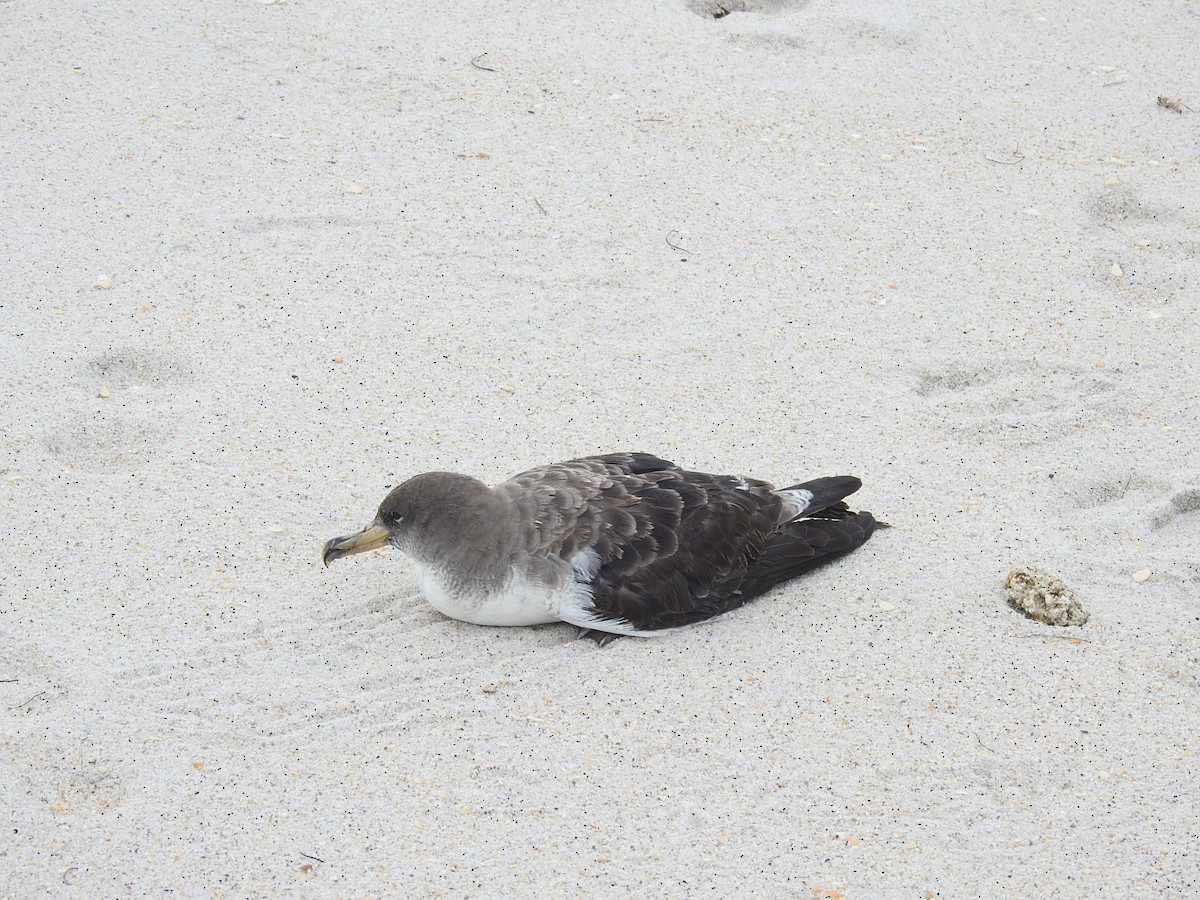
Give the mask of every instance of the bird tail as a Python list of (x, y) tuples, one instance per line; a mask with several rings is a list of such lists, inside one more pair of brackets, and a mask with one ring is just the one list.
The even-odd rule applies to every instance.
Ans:
[(773, 491), (784, 502), (780, 522), (790, 522), (802, 516), (812, 516), (837, 504), (862, 486), (861, 480), (852, 476), (834, 476), (820, 478)]

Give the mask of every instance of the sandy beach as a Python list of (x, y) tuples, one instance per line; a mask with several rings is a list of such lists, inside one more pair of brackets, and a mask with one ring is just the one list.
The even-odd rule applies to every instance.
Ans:
[[(1132, 898), (1200, 895), (1200, 66), (1200, 2), (1045, 4), (793, 0), (425, 4), (0, 1), (0, 372), (3, 376), (0, 536), (0, 894), (9, 897), (456, 897)], [(647, 450), (692, 468), (791, 483), (825, 474), (861, 477), (855, 503), (892, 524), (858, 551), (727, 616), (656, 639), (625, 638), (602, 650), (564, 625), (490, 629), (446, 619), (422, 600), (410, 561), (388, 550), (322, 568), (322, 542), (367, 524), (388, 488), (423, 470), (457, 470), (492, 483), (541, 463), (615, 450)], [(1040, 566), (1073, 588), (1091, 618), (1081, 627), (1041, 625), (1008, 606), (1003, 581), (1013, 566)]]

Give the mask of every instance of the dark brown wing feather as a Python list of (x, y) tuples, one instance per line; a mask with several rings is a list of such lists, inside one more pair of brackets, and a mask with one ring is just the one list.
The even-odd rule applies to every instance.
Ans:
[[(595, 615), (601, 619), (629, 623), (638, 630), (655, 630), (699, 622), (735, 608), (776, 585), (857, 548), (868, 539), (876, 524), (869, 513), (852, 513), (840, 502), (791, 522), (781, 522), (783, 504), (768, 482), (687, 471), (649, 454), (629, 453), (584, 458), (523, 473), (506, 484), (529, 525), (528, 550), (569, 560), (592, 550), (597, 568), (591, 580)], [(846, 478), (843, 495), (857, 488), (857, 480)]]
[(815, 514), (784, 525), (771, 539), (764, 554), (746, 565), (736, 589), (743, 602), (758, 596), (785, 581), (800, 575), (856, 549), (868, 540), (878, 524), (870, 512), (851, 512), (844, 503), (839, 503)]

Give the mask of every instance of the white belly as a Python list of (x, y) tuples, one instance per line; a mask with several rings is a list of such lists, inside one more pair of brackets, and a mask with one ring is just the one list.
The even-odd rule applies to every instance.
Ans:
[(451, 591), (435, 570), (424, 570), (421, 574), (422, 592), (431, 605), (446, 616), (474, 624), (494, 626), (525, 626), (560, 621), (557, 611), (561, 602), (558, 592), (516, 577), (511, 578), (504, 587), (493, 593), (465, 591)]
[[(423, 569), (420, 574), (423, 594), (433, 607), (448, 617), (475, 624), (491, 626), (526, 626), (561, 621), (584, 628), (636, 636), (660, 636), (678, 629), (672, 628), (643, 631), (626, 621), (601, 619), (592, 610), (592, 592), (585, 584), (567, 576), (559, 586), (547, 586), (543, 580), (512, 576), (503, 587), (493, 592), (452, 590), (437, 570)], [(594, 554), (577, 557), (573, 570), (588, 578), (595, 573)]]

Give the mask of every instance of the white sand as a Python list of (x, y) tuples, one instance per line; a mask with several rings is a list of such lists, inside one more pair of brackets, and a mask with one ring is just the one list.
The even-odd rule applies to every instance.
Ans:
[[(0, 614), (0, 892), (7, 896), (363, 896), (474, 896), (1153, 897), (1200, 892), (1200, 504), (1198, 298), (1200, 291), (1200, 114), (1158, 108), (1160, 93), (1200, 111), (1200, 9), (1195, 2), (1073, 5), (770, 1), (714, 21), (699, 0), (640, 3), (176, 3), (0, 2), (0, 357), (3, 361), (3, 566)], [(389, 484), (438, 467), (499, 479), (531, 465), (613, 449), (650, 449), (690, 466), (779, 480), (853, 472), (867, 484), (856, 500), (895, 526), (852, 556), (724, 619), (655, 641), (627, 639), (601, 651), (562, 626), (498, 631), (446, 621), (416, 597), (411, 566), (395, 552), (320, 567), (321, 541), (366, 523)], [(1018, 563), (1060, 574), (1092, 614), (1084, 628), (1039, 626), (1006, 607), (1001, 580)]]

